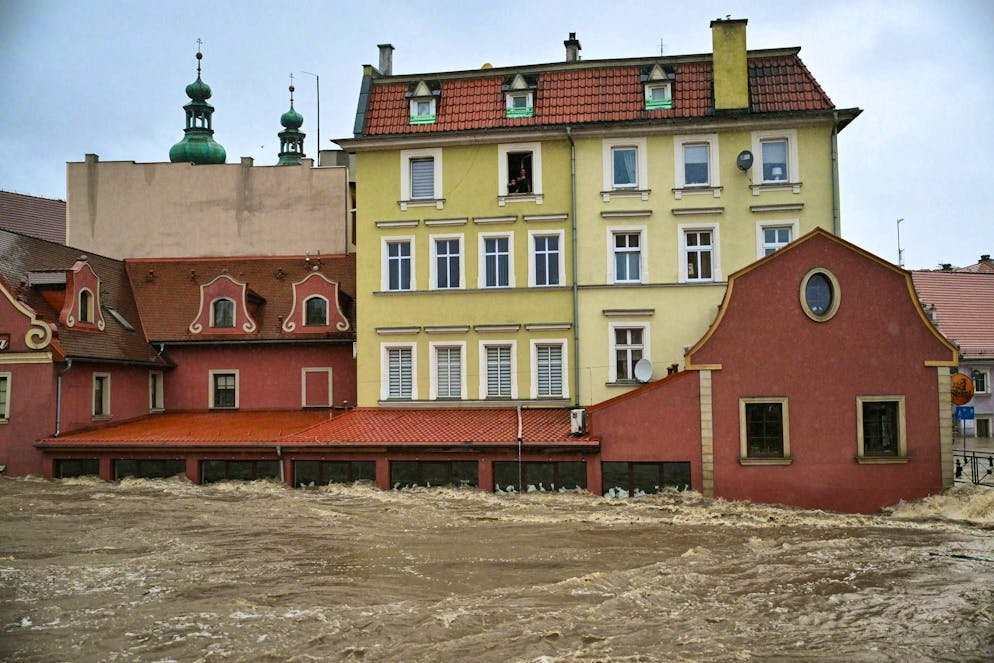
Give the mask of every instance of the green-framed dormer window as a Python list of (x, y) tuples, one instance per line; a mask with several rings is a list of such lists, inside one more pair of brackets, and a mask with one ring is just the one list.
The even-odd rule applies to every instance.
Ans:
[(414, 99), (410, 101), (410, 125), (423, 124), (434, 124), (436, 120), (436, 102), (435, 98), (421, 99)]
[(510, 118), (523, 117), (531, 117), (534, 115), (533, 94), (531, 91), (516, 91), (506, 93), (506, 117)]
[(652, 82), (645, 85), (645, 107), (647, 110), (664, 109), (673, 109), (672, 90), (670, 82)]

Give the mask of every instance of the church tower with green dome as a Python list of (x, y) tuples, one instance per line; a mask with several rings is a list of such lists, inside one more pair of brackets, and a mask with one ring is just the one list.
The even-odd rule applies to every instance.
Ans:
[(291, 82), (289, 87), (290, 97), (290, 109), (281, 116), (280, 121), (285, 129), (277, 134), (280, 139), (281, 147), (279, 154), (279, 160), (277, 165), (299, 165), (304, 157), (303, 146), (305, 134), (299, 130), (303, 122), (303, 118), (293, 107), (293, 93), (295, 89)]
[(211, 88), (201, 80), (201, 66), (202, 54), (199, 50), (196, 54), (197, 64), (197, 79), (186, 87), (186, 93), (191, 100), (184, 108), (186, 115), (186, 126), (183, 139), (170, 149), (169, 156), (171, 162), (182, 162), (198, 164), (223, 164), (226, 160), (225, 148), (213, 140), (212, 116), (214, 109), (207, 101), (211, 96)]

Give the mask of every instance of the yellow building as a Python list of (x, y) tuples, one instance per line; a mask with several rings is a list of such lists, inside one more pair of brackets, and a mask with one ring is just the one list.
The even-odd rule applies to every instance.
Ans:
[(359, 405), (521, 402), (531, 405), (586, 405), (612, 397), (637, 384), (634, 366), (643, 359), (638, 378), (659, 377), (707, 330), (722, 299), (727, 275), (817, 226), (839, 232), (835, 134), (859, 114), (858, 109), (837, 110), (799, 59), (797, 48), (746, 52), (744, 19), (712, 22), (714, 54), (591, 61), (579, 60), (580, 42), (571, 33), (564, 63), (407, 76), (392, 74), (392, 46), (381, 45), (380, 67), (365, 66), (354, 137), (337, 143), (356, 155), (358, 392)]

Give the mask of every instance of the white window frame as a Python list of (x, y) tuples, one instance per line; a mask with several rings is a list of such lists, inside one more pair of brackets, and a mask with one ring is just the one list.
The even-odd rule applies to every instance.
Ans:
[[(903, 462), (907, 460), (907, 441), (905, 395), (866, 395), (856, 397), (857, 455), (858, 460), (868, 459), (886, 462)], [(863, 404), (871, 402), (898, 402), (898, 451), (896, 456), (866, 456), (864, 447)]]
[(619, 378), (617, 374), (616, 355), (616, 335), (615, 333), (617, 329), (641, 329), (643, 338), (642, 347), (642, 358), (648, 358), (651, 362), (650, 326), (648, 323), (640, 322), (610, 322), (608, 326), (608, 379), (609, 383), (621, 383), (626, 384), (635, 383), (634, 374), (631, 379), (627, 378)]
[[(565, 282), (565, 262), (564, 255), (565, 251), (564, 238), (564, 231), (560, 230), (556, 231), (530, 231), (528, 233), (529, 264), (528, 283), (529, 287), (562, 287)], [(537, 284), (537, 271), (536, 266), (537, 254), (535, 246), (535, 239), (539, 237), (557, 237), (559, 246), (558, 251), (558, 270), (559, 282), (555, 284)]]
[[(514, 240), (514, 233), (501, 232), (499, 233), (480, 233), (478, 243), (478, 288), (483, 289), (498, 289), (511, 288), (515, 287)], [(508, 239), (508, 284), (488, 286), (486, 283), (486, 260), (485, 239)]]
[[(404, 211), (408, 205), (435, 205), (441, 208), (442, 190), (442, 148), (424, 148), (413, 150), (401, 150), (400, 155), (400, 162), (401, 190), (400, 195), (401, 207)], [(419, 198), (415, 199), (411, 197), (411, 160), (433, 157), (433, 198)]]
[(543, 196), (542, 179), (542, 155), (540, 142), (531, 142), (529, 143), (516, 143), (498, 144), (498, 188), (499, 196), (506, 197), (508, 201), (513, 201), (517, 196), (512, 194), (508, 194), (507, 185), (509, 177), (507, 158), (509, 153), (532, 152), (532, 194), (522, 194), (526, 196)]
[[(568, 363), (567, 340), (563, 338), (551, 338), (549, 339), (532, 339), (530, 342), (531, 380), (530, 398), (534, 400), (541, 399), (569, 399)], [(560, 396), (544, 395), (538, 395), (538, 346), (559, 346), (561, 353), (561, 392)]]
[[(381, 290), (385, 292), (407, 292), (417, 290), (416, 277), (415, 237), (411, 235), (408, 236), (386, 236), (381, 238)], [(390, 289), (389, 274), (389, 267), (390, 263), (389, 254), (389, 244), (407, 243), (410, 248), (410, 279), (409, 288), (393, 290)]]
[[(752, 183), (757, 186), (761, 185), (780, 186), (796, 184), (800, 182), (797, 133), (796, 129), (780, 129), (776, 130), (756, 131), (751, 133), (752, 149), (754, 156), (754, 164), (752, 168)], [(765, 181), (764, 176), (762, 142), (771, 140), (787, 140), (787, 179), (782, 181)]]
[(656, 80), (647, 82), (644, 87), (645, 100), (647, 109), (650, 102), (654, 101), (652, 98), (652, 91), (655, 89), (664, 89), (666, 92), (664, 104), (668, 101), (669, 105), (662, 105), (657, 108), (672, 108), (673, 101), (672, 94), (672, 85), (670, 81), (664, 81)]
[[(224, 295), (213, 298), (209, 305), (209, 324), (211, 329), (237, 329), (237, 317), (238, 309), (237, 302), (231, 297)], [(219, 327), (215, 325), (215, 304), (220, 301), (227, 301), (231, 302), (232, 308), (232, 325), (228, 326)]]
[[(301, 367), (301, 408), (311, 408), (332, 407), (334, 398), (333, 393), (333, 369), (330, 367)], [(311, 373), (325, 373), (327, 377), (328, 396), (326, 405), (307, 405), (307, 376)]]
[[(466, 289), (465, 269), (466, 263), (464, 236), (463, 234), (438, 234), (440, 235), (429, 235), (430, 248), (429, 283), (429, 290), (440, 290), (444, 291), (453, 290), (462, 290)], [(438, 287), (437, 260), (437, 240), (458, 240), (459, 252), (459, 286), (442, 288)]]
[(791, 220), (775, 221), (761, 221), (756, 223), (756, 258), (762, 258), (766, 256), (765, 230), (772, 229), (789, 228), (791, 232), (790, 242), (794, 241), (798, 238), (799, 228), (799, 222), (796, 218)]
[[(703, 283), (720, 282), (722, 278), (720, 266), (720, 249), (719, 224), (678, 224), (677, 228), (678, 234), (678, 244), (680, 248), (678, 255), (678, 277), (680, 283)], [(687, 269), (687, 255), (686, 232), (710, 231), (712, 235), (712, 263), (712, 275), (710, 279), (689, 279)]]
[[(645, 137), (623, 139), (602, 139), (603, 191), (639, 191), (648, 189), (648, 172), (647, 141)], [(636, 183), (632, 185), (617, 186), (614, 182), (614, 148), (632, 148), (636, 148)]]
[[(111, 402), (111, 374), (106, 372), (94, 372), (92, 375), (92, 383), (90, 405), (91, 403), (91, 416), (95, 419), (108, 419), (112, 417)], [(98, 380), (106, 379), (102, 397), (101, 412), (97, 413), (95, 405), (96, 388)]]
[[(767, 397), (749, 397), (739, 398), (739, 422), (740, 446), (739, 461), (743, 464), (783, 464), (791, 459), (790, 446), (789, 423), (789, 405), (787, 397), (775, 396)], [(748, 448), (748, 435), (746, 413), (746, 405), (751, 404), (766, 404), (769, 403), (779, 403), (782, 407), (782, 456), (750, 456)]]
[(150, 412), (161, 412), (165, 409), (164, 400), (164, 373), (161, 371), (149, 371), (149, 408)]
[[(437, 109), (436, 100), (434, 97), (411, 97), (409, 107), (410, 115), (410, 119), (431, 117), (437, 115), (436, 110)], [(418, 103), (429, 103), (429, 113), (425, 114), (418, 113)]]
[[(302, 327), (315, 327), (326, 326), (329, 324), (330, 308), (330, 303), (328, 299), (322, 295), (318, 294), (313, 294), (306, 297), (302, 304)], [(323, 301), (325, 305), (324, 314), (324, 321), (321, 323), (308, 323), (307, 316), (307, 303), (313, 299), (318, 299)]]
[(409, 400), (414, 401), (418, 400), (418, 377), (417, 344), (413, 342), (392, 342), (390, 343), (382, 343), (380, 351), (381, 358), (380, 363), (381, 373), (380, 378), (381, 392), (380, 397), (381, 401), (405, 401), (409, 399), (390, 399), (389, 370), (389, 349), (409, 349), (411, 353), (411, 394)]
[(525, 98), (525, 105), (522, 109), (532, 109), (533, 113), (534, 105), (534, 93), (530, 90), (512, 90), (505, 93), (506, 110), (510, 111), (518, 109), (513, 104), (513, 100), (516, 98)]
[(0, 406), (0, 424), (7, 423), (10, 417), (10, 409), (12, 389), (12, 372), (0, 372), (0, 382), (6, 383), (6, 397), (4, 402)]
[[(646, 224), (637, 226), (610, 226), (606, 228), (607, 258), (607, 284), (639, 284), (648, 282), (648, 275), (647, 228)], [(621, 234), (639, 234), (639, 280), (620, 280), (616, 279), (615, 260), (615, 236)]]
[[(698, 134), (696, 135), (679, 135), (673, 137), (674, 155), (674, 188), (678, 190), (686, 190), (691, 192), (695, 190), (710, 191), (720, 188), (720, 159), (717, 134)], [(684, 147), (695, 144), (708, 144), (709, 158), (708, 162), (709, 180), (707, 184), (698, 184), (686, 185), (685, 178)]]
[[(226, 411), (239, 409), (240, 405), (240, 369), (210, 369), (208, 372), (208, 409)], [(215, 388), (215, 375), (234, 375), (235, 381), (235, 391), (234, 406), (216, 406), (214, 402)]]
[[(430, 400), (452, 400), (457, 398), (464, 401), (467, 397), (467, 364), (466, 341), (450, 342), (430, 342), (429, 347), (431, 360), (430, 373)], [(439, 396), (438, 391), (439, 382), (438, 377), (438, 349), (458, 349), (460, 354), (460, 392), (458, 396)]]
[[(511, 387), (511, 394), (507, 399), (515, 401), (518, 397), (517, 368), (517, 342), (513, 340), (493, 340), (479, 341), (479, 373), (480, 377), (479, 388), (479, 399), (484, 400), (489, 399), (488, 387), (487, 347), (509, 347), (511, 363), (510, 367)], [(505, 397), (497, 396), (493, 400), (506, 400)]]

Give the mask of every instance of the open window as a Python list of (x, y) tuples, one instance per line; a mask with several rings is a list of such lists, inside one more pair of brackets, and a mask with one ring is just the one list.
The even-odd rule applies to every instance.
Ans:
[(499, 204), (524, 200), (542, 203), (542, 184), (541, 143), (519, 143), (517, 144), (503, 144), (498, 146)]

